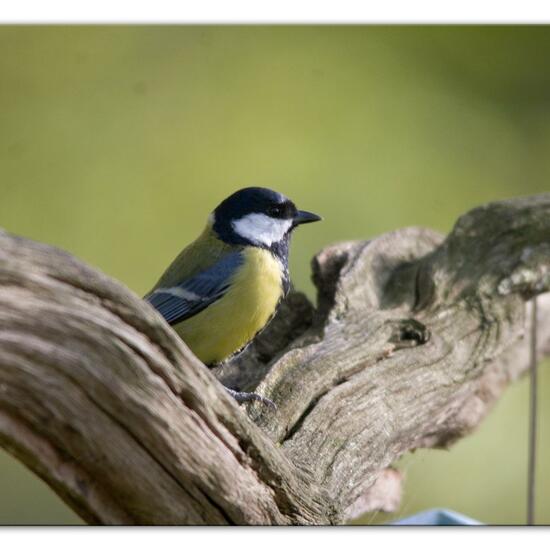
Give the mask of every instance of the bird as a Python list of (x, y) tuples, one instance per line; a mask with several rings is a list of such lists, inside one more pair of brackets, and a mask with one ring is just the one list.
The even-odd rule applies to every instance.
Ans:
[[(323, 219), (316, 214), (298, 209), (292, 201), (281, 193), (262, 187), (248, 187), (236, 191), (220, 203), (208, 216), (206, 226), (198, 238), (182, 250), (166, 270), (152, 289), (144, 298), (174, 329), (195, 355), (208, 367), (221, 365), (242, 352), (248, 345), (271, 321), (291, 286), (288, 263), (291, 235), (296, 227)], [(273, 404), (254, 393), (225, 389), (239, 402), (258, 400)]]

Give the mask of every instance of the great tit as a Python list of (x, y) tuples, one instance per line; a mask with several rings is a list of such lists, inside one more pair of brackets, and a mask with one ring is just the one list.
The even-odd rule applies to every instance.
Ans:
[[(299, 225), (320, 220), (318, 215), (297, 209), (294, 203), (282, 194), (266, 188), (250, 187), (239, 190), (224, 200), (210, 215), (203, 233), (179, 254), (145, 298), (173, 327), (197, 357), (209, 367), (221, 364), (243, 350), (274, 316), (280, 303), (290, 288), (288, 261), (290, 238), (293, 230)], [(259, 398), (256, 394), (228, 391), (240, 401)]]

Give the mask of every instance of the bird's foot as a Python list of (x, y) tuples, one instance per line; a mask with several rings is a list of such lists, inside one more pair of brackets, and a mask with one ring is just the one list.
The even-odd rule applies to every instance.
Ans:
[(263, 397), (256, 393), (250, 392), (244, 392), (233, 390), (229, 388), (225, 388), (228, 393), (233, 396), (236, 401), (240, 404), (247, 402), (254, 401), (258, 401), (274, 409), (277, 408), (274, 402), (267, 398)]

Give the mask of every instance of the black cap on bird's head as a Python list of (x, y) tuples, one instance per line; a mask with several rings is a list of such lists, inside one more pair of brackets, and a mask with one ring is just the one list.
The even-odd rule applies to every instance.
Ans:
[(271, 249), (278, 248), (280, 244), (286, 243), (293, 229), (299, 225), (321, 220), (321, 216), (305, 211), (298, 210), (294, 203), (282, 194), (269, 189), (257, 187), (249, 187), (237, 191), (220, 203), (213, 213), (213, 228), (221, 239), (231, 244), (246, 244)]

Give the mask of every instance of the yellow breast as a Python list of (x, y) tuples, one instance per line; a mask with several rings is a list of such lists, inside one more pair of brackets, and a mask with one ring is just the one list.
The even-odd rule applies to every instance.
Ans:
[(196, 315), (178, 324), (174, 328), (198, 358), (206, 364), (220, 363), (244, 347), (271, 319), (283, 294), (282, 275), (281, 265), (269, 251), (251, 247), (242, 252), (245, 257), (243, 265), (234, 276), (229, 289), (223, 297)]

